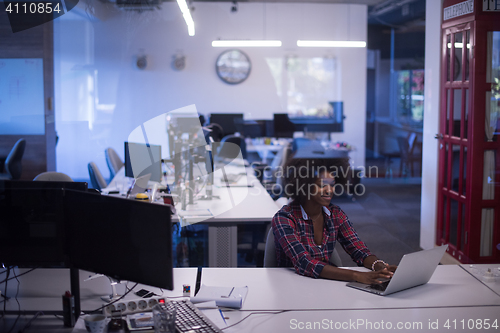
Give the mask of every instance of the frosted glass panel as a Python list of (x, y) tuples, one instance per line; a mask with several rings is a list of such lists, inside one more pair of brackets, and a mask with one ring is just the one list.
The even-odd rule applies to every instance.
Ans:
[(494, 227), (493, 229), (494, 221), (494, 209), (488, 209), (482, 209), (481, 224), (481, 233), (480, 242), (481, 246), (480, 251), (480, 256), (491, 256), (493, 247), (493, 237)]
[(495, 200), (495, 164), (496, 166), (495, 157), (495, 150), (485, 150), (484, 153), (484, 157), (483, 180), (483, 200)]
[(462, 81), (462, 59), (463, 37), (461, 31), (460, 33), (455, 33), (454, 58), (454, 81)]
[(0, 134), (5, 135), (21, 134), (26, 135), (43, 135), (45, 131), (44, 106), (43, 73), (43, 62), (41, 58), (37, 59), (0, 59)]

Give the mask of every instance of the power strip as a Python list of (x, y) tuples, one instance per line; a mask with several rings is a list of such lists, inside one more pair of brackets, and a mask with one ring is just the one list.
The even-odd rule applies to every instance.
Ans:
[(166, 297), (160, 297), (156, 297), (144, 298), (133, 300), (123, 300), (104, 307), (103, 310), (103, 314), (106, 316), (111, 316), (113, 311), (121, 311), (122, 315), (130, 314), (134, 313), (151, 311), (154, 305), (158, 304), (160, 300), (166, 303)]

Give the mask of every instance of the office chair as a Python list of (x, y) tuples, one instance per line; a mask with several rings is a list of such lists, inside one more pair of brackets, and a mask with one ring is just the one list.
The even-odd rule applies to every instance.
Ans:
[[(274, 235), (271, 227), (266, 237), (266, 246), (264, 256), (264, 267), (276, 267), (276, 252), (275, 248)], [(329, 262), (338, 267), (342, 267), (342, 262), (339, 254), (338, 253), (336, 248), (334, 248), (333, 252), (329, 260)]]
[(243, 137), (233, 135), (229, 135), (224, 137), (221, 141), (220, 148), (218, 154), (217, 153), (218, 158), (226, 158), (235, 159), (238, 155), (240, 151), (242, 155), (243, 159), (247, 159), (246, 143)]
[(124, 163), (120, 158), (116, 151), (112, 148), (107, 148), (105, 151), (105, 155), (107, 164), (110, 172), (110, 181), (114, 178), (116, 174), (124, 165)]
[(285, 183), (285, 170), (288, 160), (292, 153), (291, 145), (286, 145), (279, 151), (276, 154), (272, 161), (271, 165), (262, 167), (259, 172), (263, 174), (263, 178), (261, 182), (264, 187), (274, 200), (278, 199), (282, 196)]
[(100, 191), (104, 188), (108, 186), (104, 178), (99, 170), (97, 166), (94, 162), (90, 162), (88, 165), (88, 169), (91, 183), (93, 188), (96, 189)]
[(215, 123), (211, 123), (206, 126), (205, 127), (205, 128), (210, 130), (211, 131), (209, 135), (210, 136), (214, 139), (214, 142), (221, 142), (221, 141), (223, 137), (223, 130), (221, 126), (219, 124)]
[(21, 176), (22, 170), (22, 163), (21, 165), (23, 155), (25, 150), (26, 143), (25, 139), (19, 139), (14, 145), (7, 157), (4, 164), (4, 168), (5, 172), (0, 174), (0, 179), (18, 180)]
[(33, 180), (36, 181), (62, 181), (73, 182), (73, 179), (67, 175), (63, 173), (57, 172), (43, 172), (35, 177)]

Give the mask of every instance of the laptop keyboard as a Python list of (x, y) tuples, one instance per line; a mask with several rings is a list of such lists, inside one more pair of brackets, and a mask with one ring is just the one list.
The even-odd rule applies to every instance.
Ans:
[(380, 284), (376, 283), (371, 284), (371, 288), (381, 291), (385, 291), (390, 281), (391, 280), (388, 280), (381, 283)]

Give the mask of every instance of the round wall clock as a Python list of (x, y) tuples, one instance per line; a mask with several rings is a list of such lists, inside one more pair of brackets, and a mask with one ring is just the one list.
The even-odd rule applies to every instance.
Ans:
[(251, 69), (251, 65), (249, 57), (246, 54), (239, 50), (228, 50), (219, 55), (216, 62), (216, 71), (218, 76), (225, 82), (229, 84), (238, 84), (242, 82), (247, 79), (250, 73)]

